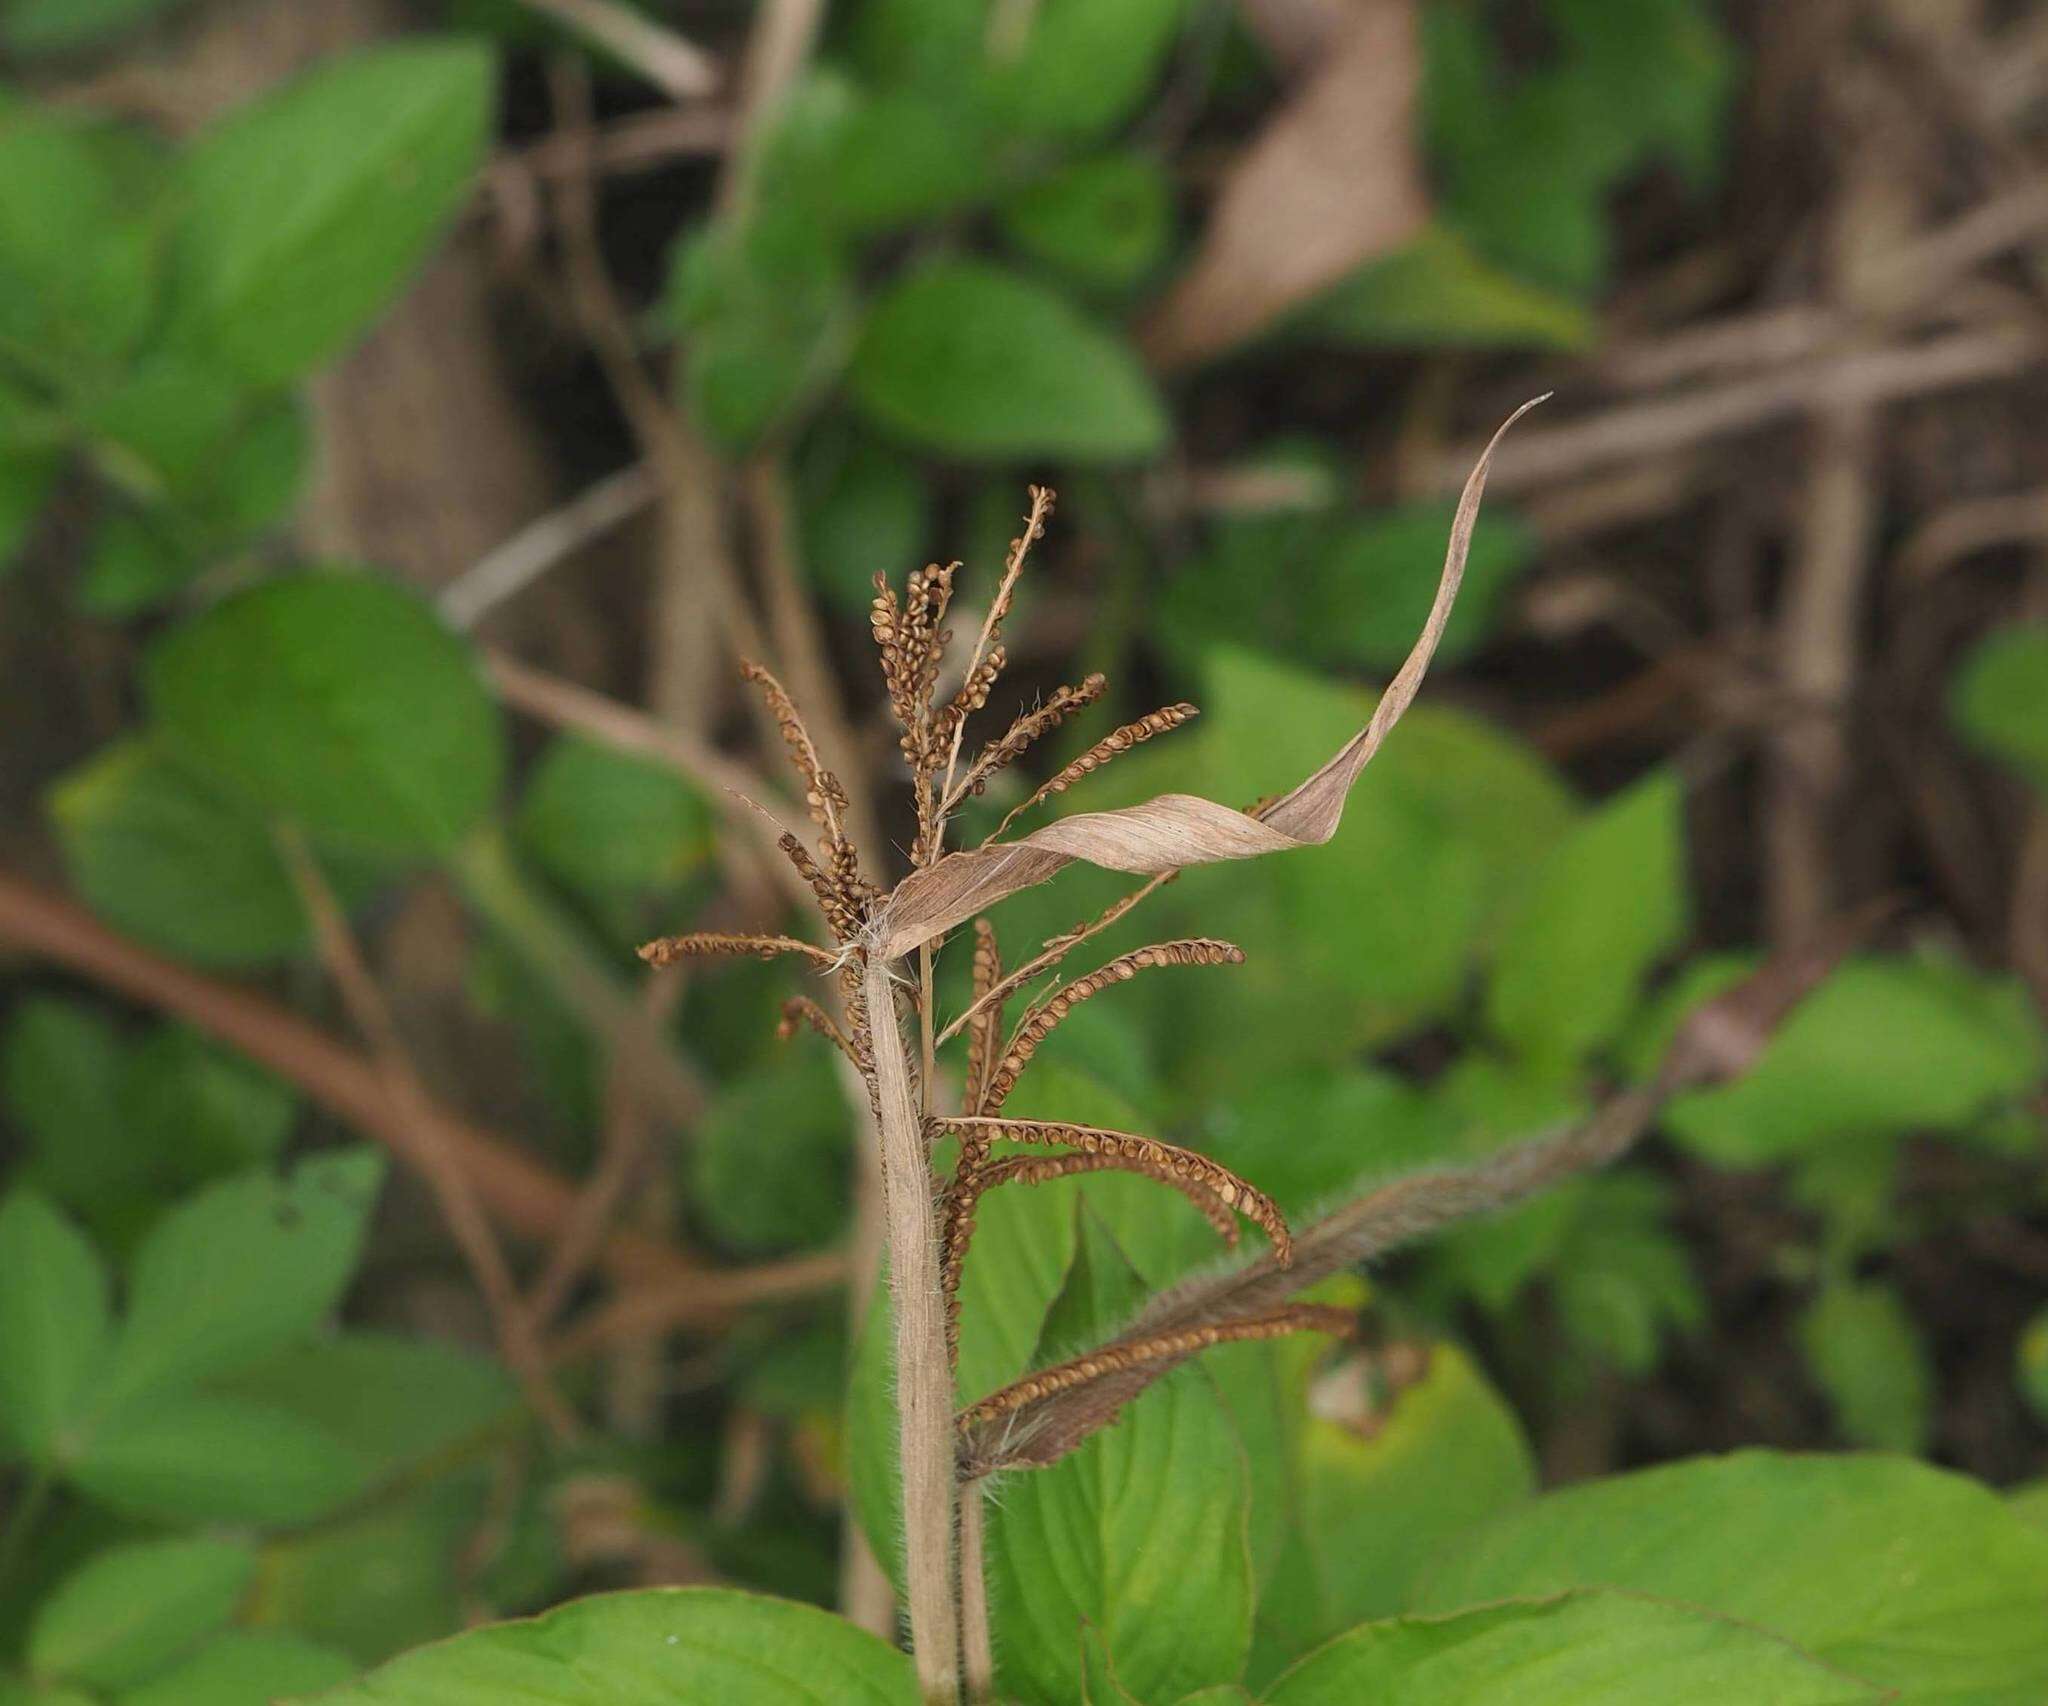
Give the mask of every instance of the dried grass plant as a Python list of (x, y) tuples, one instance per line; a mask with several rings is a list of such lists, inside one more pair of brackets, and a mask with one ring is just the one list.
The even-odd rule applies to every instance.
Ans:
[[(1364, 728), (1304, 783), (1248, 811), (1175, 793), (1123, 810), (1070, 815), (1015, 839), (1003, 839), (1019, 817), (1141, 742), (1182, 726), (1196, 709), (1176, 703), (1113, 731), (1039, 787), (977, 847), (947, 851), (953, 814), (1039, 739), (1102, 695), (1101, 676), (1060, 688), (973, 751), (965, 739), (969, 720), (986, 706), (1006, 663), (1002, 635), (1027, 558), (1052, 512), (1053, 493), (1033, 487), (1028, 513), (954, 690), (940, 693), (957, 563), (915, 571), (901, 596), (878, 574), (870, 621), (916, 809), (910, 872), (889, 891), (876, 884), (848, 836), (849, 803), (780, 683), (758, 664), (745, 667), (781, 730), (819, 836), (815, 850), (789, 834), (780, 842), (836, 938), (831, 948), (788, 937), (697, 934), (650, 943), (641, 953), (657, 965), (689, 956), (800, 955), (837, 979), (846, 1026), (805, 997), (785, 1005), (783, 1034), (808, 1025), (845, 1053), (866, 1085), (880, 1137), (894, 1329), (909, 1625), (922, 1685), (931, 1702), (986, 1698), (994, 1684), (980, 1579), (979, 1489), (962, 1510), (960, 1490), (994, 1473), (1057, 1462), (1169, 1369), (1213, 1345), (1296, 1332), (1345, 1330), (1344, 1312), (1289, 1301), (1307, 1285), (1450, 1221), (1499, 1208), (1622, 1152), (1676, 1088), (1741, 1069), (1811, 970), (1775, 968), (1689, 1023), (1653, 1083), (1611, 1097), (1589, 1121), (1468, 1168), (1431, 1171), (1381, 1185), (1296, 1232), (1257, 1186), (1203, 1155), (1148, 1135), (1003, 1115), (1005, 1099), (1045, 1038), (1075, 1006), (1143, 972), (1241, 962), (1237, 946), (1208, 938), (1166, 941), (1125, 954), (1063, 985), (1006, 1024), (1008, 1003), (1186, 867), (1325, 843), (1336, 830), (1350, 787), (1415, 698), (1457, 593), (1497, 433), (1471, 474), (1455, 513), (1438, 590), (1422, 632)], [(1155, 1297), (1114, 1341), (954, 1409), (958, 1289), (980, 1199), (990, 1190), (1107, 1170), (1135, 1173), (1187, 1197), (1233, 1249), (1245, 1220), (1264, 1234), (1265, 1250)], [(1149, 879), (1097, 918), (1049, 941), (1006, 970), (987, 909), (1078, 860)], [(947, 935), (973, 919), (971, 1003), (941, 1027), (933, 1010), (933, 959)], [(940, 1109), (937, 1050), (964, 1036), (960, 1107)], [(933, 1174), (933, 1141), (947, 1135), (959, 1142), (950, 1178)]]

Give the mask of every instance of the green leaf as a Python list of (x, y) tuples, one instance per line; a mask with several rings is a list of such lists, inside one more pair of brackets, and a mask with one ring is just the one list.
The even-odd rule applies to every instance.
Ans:
[(1120, 461), (1150, 456), (1166, 443), (1171, 425), (1163, 403), (1129, 346), (1056, 293), (1024, 277), (978, 261), (940, 259), (920, 266), (893, 284), (876, 303), (854, 356), (849, 378), (853, 398), (877, 423), (921, 446), (960, 458), (1005, 460), (1044, 455), (1083, 461)]
[(278, 1631), (232, 1630), (216, 1637), (173, 1670), (120, 1696), (119, 1706), (265, 1706), (286, 1696), (309, 1694), (350, 1681), (358, 1668), (347, 1656), (294, 1635)]
[[(55, 782), (46, 802), (72, 885), (107, 923), (138, 940), (196, 965), (230, 967), (261, 964), (296, 954), (309, 943), (309, 925), (295, 885), (269, 830), (247, 803), (171, 756), (156, 739), (119, 740)], [(343, 890), (362, 886), (337, 870), (330, 875)]]
[(125, 1065), (124, 1048), (106, 1014), (92, 1007), (57, 996), (25, 1000), (11, 1017), (0, 1045), (0, 1087), (10, 1116), (32, 1142), (31, 1175), (40, 1186), (111, 1239), (133, 1232), (151, 1213), (149, 1155), (120, 1112), (118, 1092)]
[(1000, 39), (1003, 15), (999, 5), (990, 27), (994, 37), (984, 78), (987, 99), (999, 125), (1023, 136), (1081, 142), (1104, 134), (1135, 112), (1150, 92), (1173, 45), (1187, 8), (1186, 0), (1123, 0), (1107, 7), (1094, 0), (1045, 0), (1021, 17), (1029, 20), (1029, 33), (1015, 46)]
[(2048, 1685), (2048, 1621), (2038, 1615), (2048, 1593), (2048, 1534), (2030, 1529), (1990, 1491), (1964, 1478), (1895, 1457), (1791, 1457), (1752, 1451), (1629, 1474), (1553, 1493), (1502, 1517), (1463, 1542), (1414, 1597), (1415, 1609), (1436, 1612), (1496, 1599), (1605, 1586), (1691, 1604), (1781, 1636), (1843, 1670), (1898, 1692), (1903, 1706), (1939, 1701), (2019, 1702), (2038, 1698)]
[(833, 1239), (844, 1225), (850, 1192), (853, 1135), (845, 1096), (831, 1057), (831, 1045), (803, 1031), (789, 1042), (796, 1057), (783, 1056), (727, 1085), (709, 1112), (691, 1152), (692, 1194), (721, 1240), (751, 1251), (816, 1247)]
[(132, 616), (170, 599), (204, 569), (204, 563), (157, 517), (117, 509), (101, 519), (78, 585), (78, 606), (91, 614), (112, 618)]
[(0, 1291), (0, 1438), (8, 1439), (38, 1464), (48, 1465), (66, 1455), (66, 1431), (87, 1402), (111, 1338), (108, 1274), (89, 1243), (50, 1203), (32, 1191), (16, 1189), (0, 1204), (0, 1271), (10, 1277)]
[(67, 389), (113, 373), (144, 334), (156, 309), (157, 240), (144, 173), (136, 170), (129, 139), (92, 120), (18, 100), (0, 108), (0, 180), (10, 187), (0, 209), (0, 346), (21, 368)]
[(1369, 264), (1313, 303), (1297, 322), (1303, 334), (1371, 348), (1528, 348), (1574, 350), (1590, 345), (1597, 331), (1592, 317), (1573, 300), (1517, 278), (1485, 261), (1457, 231), (1435, 224), (1400, 252)]
[(682, 381), (692, 414), (715, 440), (731, 449), (747, 449), (785, 425), (837, 378), (852, 335), (855, 299), (837, 231), (799, 204), (763, 200), (744, 225), (718, 225), (694, 235), (678, 248), (670, 289), (670, 313), (686, 342)]
[(321, 1706), (456, 1706), (457, 1702), (517, 1699), (524, 1706), (618, 1706), (622, 1701), (666, 1698), (731, 1706), (916, 1706), (920, 1696), (910, 1658), (874, 1636), (814, 1607), (722, 1589), (694, 1588), (593, 1595), (531, 1620), (485, 1627), (404, 1656), (321, 1700)]
[(1783, 1640), (1693, 1609), (1615, 1593), (1590, 1591), (1548, 1600), (1484, 1607), (1437, 1619), (1410, 1618), (1367, 1624), (1329, 1643), (1289, 1672), (1264, 1698), (1266, 1706), (1337, 1706), (1371, 1700), (1427, 1701), (1432, 1706), (1632, 1706), (1653, 1700), (1659, 1706), (1842, 1706), (1885, 1699), (1880, 1691), (1820, 1664)]
[(669, 767), (595, 741), (567, 735), (551, 742), (535, 766), (522, 795), (515, 825), (520, 847), (548, 873), (574, 892), (606, 896), (672, 889), (702, 869), (712, 855), (715, 840), (710, 812), (701, 795)]
[(506, 758), (502, 720), (468, 648), (415, 597), (372, 575), (336, 572), (295, 575), (234, 596), (155, 643), (144, 662), (144, 688), (164, 737), (176, 753), (247, 797), (268, 814), (296, 822), (317, 839), (393, 857), (447, 854), (491, 812), (499, 793)]
[(296, 1095), (284, 1082), (213, 1045), (188, 1027), (166, 1024), (133, 1051), (120, 1085), (121, 1115), (131, 1131), (144, 1134), (164, 1173), (184, 1185), (194, 1185), (275, 1160), (289, 1135), (297, 1113)]
[[(1247, 1535), (1248, 1487), (1242, 1447), (1211, 1379), (1198, 1367), (1183, 1367), (1154, 1385), (1116, 1422), (1050, 1468), (1022, 1471), (1009, 1480), (989, 1516), (989, 1586), (1004, 1687), (1026, 1701), (1062, 1706), (1082, 1694), (1080, 1641), (1084, 1624), (1101, 1631), (1122, 1685), (1141, 1699), (1166, 1698), (1239, 1675), (1249, 1649), (1253, 1591)], [(1038, 1363), (1107, 1337), (1143, 1290), (1136, 1273), (1093, 1217), (1085, 1217), (1067, 1280), (1047, 1317)]]
[(265, 1628), (289, 1631), (348, 1653), (360, 1664), (375, 1664), (402, 1650), (455, 1633), (464, 1622), (465, 1573), (473, 1569), (476, 1538), (491, 1509), (488, 1471), (435, 1477), (416, 1494), (379, 1499), (364, 1513), (270, 1542), (264, 1547), (250, 1621)]
[(1164, 168), (1150, 155), (1117, 151), (1078, 161), (1042, 179), (1003, 201), (1000, 215), (1007, 237), (1027, 257), (1060, 271), (1084, 286), (1118, 292), (1135, 286), (1162, 261), (1172, 235), (1173, 185)]
[(2010, 628), (1990, 635), (1974, 650), (1958, 672), (1952, 689), (1951, 704), (1954, 720), (1973, 743), (2027, 777), (2037, 789), (2048, 793), (2048, 626)]
[(136, 1254), (128, 1305), (100, 1402), (106, 1411), (246, 1365), (307, 1335), (335, 1308), (354, 1271), (384, 1169), (379, 1155), (362, 1148), (305, 1159), (284, 1182), (258, 1172), (213, 1185), (162, 1218)]
[(2024, 1094), (2039, 1082), (2048, 1058), (2048, 1041), (2024, 991), (2015, 980), (1988, 978), (1942, 960), (1871, 957), (1847, 963), (1795, 1010), (1748, 1075), (1727, 1088), (1684, 1096), (1666, 1108), (1664, 1127), (1690, 1148), (1721, 1166), (1755, 1166), (1796, 1158), (1830, 1144), (1928, 1130), (1966, 1132), (1989, 1105)]
[(324, 1516), (361, 1496), (371, 1479), (364, 1461), (323, 1427), (276, 1409), (221, 1395), (156, 1393), (121, 1408), (94, 1427), (70, 1472), (78, 1487), (118, 1511), (169, 1522), (219, 1521), (268, 1525), (302, 1523)]
[(0, 41), (12, 52), (25, 56), (66, 53), (93, 47), (181, 4), (185, 0), (10, 0), (9, 10), (0, 24)]
[(870, 235), (945, 216), (987, 198), (1001, 182), (985, 115), (970, 90), (953, 87), (926, 89), (882, 89), (860, 96), (841, 86), (842, 109), (832, 123), (829, 146), (818, 151), (801, 177), (792, 172), (788, 192), (809, 201), (815, 214), (847, 233)]
[[(1401, 666), (1429, 614), (1453, 515), (1451, 504), (1424, 501), (1341, 524), (1306, 566), (1291, 615), (1303, 654), (1329, 663), (1356, 663), (1391, 674)], [(1435, 658), (1440, 665), (1451, 665), (1474, 652), (1491, 632), (1511, 583), (1535, 560), (1536, 538), (1509, 509), (1491, 508), (1474, 531), (1460, 595)]]
[(515, 1383), (497, 1362), (448, 1344), (375, 1332), (350, 1331), (286, 1350), (216, 1381), (220, 1393), (315, 1426), (359, 1460), (366, 1480), (383, 1483), (440, 1457), (517, 1417), (519, 1402)]
[(250, 1581), (254, 1559), (247, 1546), (204, 1538), (135, 1543), (105, 1550), (65, 1579), (37, 1611), (25, 1653), (30, 1670), (38, 1677), (112, 1689), (141, 1680), (229, 1622)]
[(1427, 1374), (1392, 1395), (1376, 1398), (1367, 1385), (1369, 1366), (1363, 1358), (1346, 1359), (1322, 1373), (1308, 1393), (1290, 1403), (1295, 1430), (1286, 1548), (1259, 1607), (1260, 1647), (1290, 1659), (1361, 1621), (1399, 1611), (1413, 1585), (1458, 1535), (1529, 1497), (1536, 1485), (1532, 1454), (1515, 1416), (1463, 1352), (1445, 1343), (1427, 1348)]
[(918, 463), (875, 438), (849, 429), (815, 433), (802, 450), (797, 472), (805, 563), (809, 576), (833, 602), (849, 612), (865, 613), (873, 596), (872, 575), (922, 561), (932, 525), (932, 495)]
[(482, 48), (452, 41), (375, 47), (332, 62), (234, 114), (198, 140), (181, 163), (183, 215), (176, 251), (172, 337), (178, 347), (218, 359), (255, 384), (280, 385), (300, 376), (356, 338), (419, 266), (466, 196), (491, 132), (493, 61)]
[(1690, 927), (1681, 783), (1675, 773), (1662, 769), (1590, 814), (1546, 857), (1499, 946), (1489, 987), (1488, 1016), (1494, 1031), (1537, 1062), (1578, 1062), (1614, 1036), (1630, 1012), (1643, 979), (1656, 960), (1677, 945)]
[(1934, 1375), (1926, 1341), (1895, 1288), (1882, 1283), (1837, 1283), (1827, 1286), (1800, 1318), (1797, 1334), (1809, 1367), (1828, 1396), (1841, 1432), (1852, 1444), (1902, 1453), (1924, 1453), (1929, 1442)]

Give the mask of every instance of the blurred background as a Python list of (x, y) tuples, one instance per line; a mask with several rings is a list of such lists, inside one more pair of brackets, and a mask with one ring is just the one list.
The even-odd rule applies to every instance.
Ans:
[[(767, 657), (802, 701), (875, 846), (906, 844), (910, 821), (865, 620), (871, 577), (957, 557), (970, 636), (1036, 480), (1057, 487), (990, 720), (1097, 669), (1110, 699), (978, 807), (974, 835), (1113, 723), (1185, 698), (1205, 713), (1061, 800), (1122, 805), (1171, 786), (1245, 803), (1292, 785), (1351, 732), (1428, 609), (1455, 493), (1497, 423), (1547, 391), (1498, 456), (1460, 607), (1428, 688), (1323, 850), (1189, 874), (1103, 950), (1185, 933), (1239, 941), (1247, 966), (1144, 980), (1076, 1013), (1047, 1046), (1032, 1105), (1201, 1145), (1301, 1213), (1363, 1175), (1484, 1152), (1580, 1112), (1645, 1068), (1689, 1002), (1875, 902), (1890, 909), (1739, 1086), (1682, 1099), (1638, 1157), (1372, 1275), (1368, 1343), (1323, 1412), (1370, 1441), (1453, 1358), (1466, 1422), (1552, 1480), (1745, 1444), (1904, 1450), (2013, 1486), (2048, 1473), (2048, 10), (2021, 0), (356, 0), (0, 0), (0, 1167), (84, 1234), (83, 1278), (131, 1298), (206, 1250), (192, 1294), (264, 1291), (308, 1259), (192, 1217), (261, 1176), (317, 1230), (349, 1333), (190, 1363), (211, 1408), (184, 1430), (48, 1453), (19, 1418), (0, 1481), (18, 1535), (0, 1638), (11, 1649), (42, 1584), (112, 1539), (234, 1519), (261, 1534), (252, 1624), (346, 1663), (603, 1582), (722, 1579), (871, 1608), (874, 1580), (842, 1543), (844, 1367), (873, 1235), (854, 1096), (818, 1037), (774, 1034), (800, 972), (751, 963), (643, 977), (633, 945), (684, 928), (802, 931), (769, 819), (801, 812), (735, 660)], [(1004, 909), (1005, 942), (1031, 944), (1122, 891), (1081, 871)], [(283, 1453), (276, 1415), (354, 1456)], [(274, 1419), (248, 1450), (226, 1395)]]

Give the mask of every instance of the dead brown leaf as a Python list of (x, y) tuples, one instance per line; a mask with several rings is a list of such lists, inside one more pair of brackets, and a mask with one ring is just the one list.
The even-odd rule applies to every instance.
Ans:
[(1419, 56), (1415, 0), (1356, 0), (1338, 17), (1320, 51), (1310, 56), (1283, 106), (1230, 167), (1190, 267), (1170, 291), (1140, 336), (1149, 358), (1164, 369), (1192, 364), (1244, 342), (1369, 260), (1391, 251), (1418, 231), (1428, 214), (1428, 201), (1413, 131)]
[(1123, 810), (1073, 815), (1012, 842), (955, 853), (905, 878), (871, 926), (871, 947), (885, 958), (896, 958), (1023, 888), (1034, 886), (1076, 859), (1119, 871), (1153, 874), (1324, 843), (1336, 832), (1350, 788), (1414, 698), (1448, 619), (1462, 576), (1492, 456), (1506, 431), (1543, 397), (1519, 407), (1489, 442), (1467, 481), (1453, 520), (1439, 587), (1421, 635), (1379, 701), (1367, 725), (1321, 769), (1256, 817), (1195, 795), (1168, 794)]

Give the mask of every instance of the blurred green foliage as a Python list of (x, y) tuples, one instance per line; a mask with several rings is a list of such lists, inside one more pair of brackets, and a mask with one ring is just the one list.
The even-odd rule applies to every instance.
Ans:
[[(371, 326), (456, 218), (492, 139), (502, 54), (569, 42), (519, 9), (477, 0), (451, 12), (476, 34), (362, 51), (318, 68), (184, 144), (0, 91), (0, 574), (66, 496), (91, 528), (70, 590), (80, 612), (135, 636), (135, 725), (47, 788), (48, 824), (77, 894), (114, 928), (192, 967), (294, 973), (311, 959), (310, 924), (280, 836), (298, 837), (349, 908), (441, 881), (470, 908), (474, 1004), (516, 1033), (537, 1124), (579, 1165), (604, 1114), (609, 1041), (636, 1014), (625, 951), (717, 894), (716, 803), (657, 762), (565, 737), (519, 763), (474, 645), (374, 566), (305, 563), (288, 544), (311, 453), (300, 388)], [(2031, 1699), (2048, 1683), (2048, 1646), (2010, 1604), (2048, 1594), (2048, 1537), (2022, 1506), (1910, 1461), (1745, 1454), (1539, 1495), (1528, 1433), (1598, 1382), (1648, 1378), (1709, 1316), (1670, 1171), (1641, 1164), (1575, 1183), (1327, 1295), (1369, 1309), (1403, 1356), (1242, 1344), (1175, 1372), (1061, 1465), (1007, 1483), (989, 1518), (1005, 1685), (1026, 1701), (1343, 1701), (1463, 1679), (1471, 1700), (1689, 1699), (1655, 1678), (1708, 1674), (1714, 1700)], [(0, 1035), (0, 1108), (19, 1145), (0, 1205), (0, 1706), (227, 1706), (322, 1689), (492, 1611), (543, 1606), (577, 1586), (550, 1502), (574, 1468), (627, 1469), (659, 1527), (749, 1586), (820, 1597), (831, 1590), (831, 1505), (843, 1485), (885, 1564), (898, 1566), (886, 1296), (854, 1348), (831, 1315), (734, 1329), (711, 1376), (787, 1433), (827, 1491), (778, 1482), (747, 1534), (710, 1515), (717, 1417), (693, 1408), (668, 1445), (605, 1444), (528, 1475), (529, 1429), (503, 1370), (440, 1342), (332, 1325), (359, 1269), (382, 1168), (351, 1148), (296, 1155), (297, 1094), (190, 1031), (45, 991), (13, 1002)], [(1360, 725), (1371, 694), (1321, 671), (1387, 675), (1428, 610), (1449, 509), (1365, 501), (1335, 443), (1281, 435), (1236, 445), (1231, 467), (1281, 496), (1193, 518), (1169, 568), (1137, 487), (1189, 424), (1131, 330), (1188, 250), (1189, 159), (1165, 102), (1233, 127), (1280, 83), (1234, 15), (1181, 0), (867, 0), (846, 9), (750, 157), (733, 207), (677, 232), (651, 334), (677, 339), (676, 400), (722, 452), (789, 458), (805, 572), (837, 615), (948, 538), (986, 569), (1011, 531), (1023, 480), (1057, 468), (1097, 577), (1083, 667), (1143, 661), (1205, 707), (1202, 723), (1122, 759), (1074, 803), (1112, 807), (1176, 788), (1246, 803), (1307, 773)], [(1194, 1142), (1301, 1214), (1373, 1179), (1492, 1152), (1582, 1115), (1754, 958), (1698, 954), (1682, 776), (1663, 766), (1594, 801), (1500, 723), (1425, 701), (1364, 778), (1332, 845), (1260, 865), (1191, 872), (1102, 948), (1195, 932), (1243, 942), (1247, 967), (1143, 978), (1063, 1025), (1011, 1106)], [(1250, 372), (1306, 348), (1560, 350), (1589, 345), (1617, 258), (1613, 196), (1654, 171), (1710, 194), (1739, 65), (1707, 0), (1542, 0), (1538, 49), (1483, 0), (1425, 0), (1422, 143), (1439, 195), (1430, 226), (1233, 355)], [(1742, 1083), (1682, 1099), (1663, 1131), (1687, 1167), (1783, 1174), (1799, 1212), (1776, 1275), (1811, 1389), (1843, 1441), (1910, 1456), (1935, 1443), (1935, 1361), (1892, 1261), (1944, 1213), (1901, 1183), (1911, 1142), (1993, 1166), (2036, 1151), (2048, 1038), (2018, 985), (1933, 953), (1854, 959), (1804, 1006)], [(420, 1652), (336, 1699), (619, 1700), (661, 1683), (727, 1702), (916, 1698), (901, 1655), (813, 1609), (721, 1589), (597, 1598)], [(744, 963), (699, 980), (660, 1036), (702, 1068), (705, 1109), (674, 1178), (691, 1236), (723, 1256), (820, 1250), (844, 1237), (858, 1129), (825, 1044), (769, 1040), (786, 975)], [(1194, 1210), (1123, 1177), (992, 1195), (967, 1267), (958, 1389), (964, 1401), (1092, 1341), (1215, 1252)], [(2016, 628), (1960, 665), (1952, 716), (1968, 742), (2036, 787), (2048, 787), (2048, 640)], [(1505, 506), (1484, 519), (1439, 666), (1485, 660), (1537, 542)], [(14, 0), (0, 42), (26, 61), (116, 42), (174, 0)], [(1113, 899), (1119, 879), (1078, 869), (1002, 911), (1013, 952)], [(2048, 1317), (2014, 1346), (2018, 1387), (2048, 1414)], [(1020, 797), (1003, 777), (976, 834)]]

